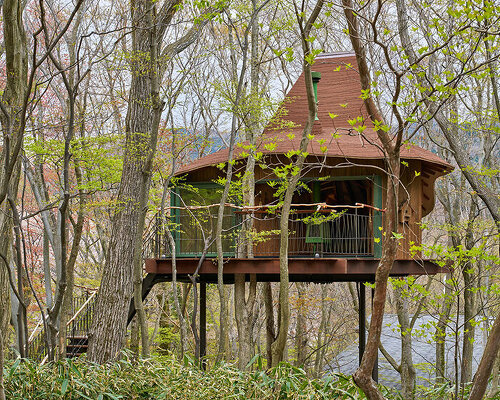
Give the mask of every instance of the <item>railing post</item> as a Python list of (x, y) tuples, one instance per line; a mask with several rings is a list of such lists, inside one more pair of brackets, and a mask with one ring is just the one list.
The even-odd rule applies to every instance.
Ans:
[(359, 242), (361, 239), (359, 233), (359, 225), (358, 210), (356, 207), (354, 216), (355, 222), (354, 220), (355, 232), (355, 254), (358, 255), (359, 255)]

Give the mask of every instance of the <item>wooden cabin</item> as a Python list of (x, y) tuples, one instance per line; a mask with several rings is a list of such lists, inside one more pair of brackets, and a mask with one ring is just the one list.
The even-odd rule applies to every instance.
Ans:
[[(306, 275), (312, 280), (369, 280), (369, 275), (373, 276), (384, 238), (384, 209), (387, 177), (383, 154), (376, 134), (368, 118), (362, 99), (356, 60), (352, 53), (319, 55), (314, 65), (318, 110), (299, 187), (294, 194), (292, 212), (289, 219), (289, 257), (290, 279), (302, 280)], [(255, 169), (255, 209), (240, 208), (236, 197), (228, 199), (234, 206), (225, 209), (223, 241), (224, 256), (229, 260), (225, 269), (229, 282), (231, 273), (258, 273), (263, 280), (277, 280), (276, 271), (279, 252), (279, 225), (280, 209), (274, 206), (278, 201), (279, 181), (276, 168), (291, 164), (290, 152), (298, 150), (308, 112), (303, 73), (286, 96), (274, 118), (266, 127), (255, 148), (258, 159)], [(206, 237), (214, 233), (222, 186), (216, 182), (225, 176), (229, 150), (224, 149), (187, 164), (178, 171), (179, 182), (173, 190), (170, 215), (176, 244), (179, 273), (193, 271), (204, 251)], [(410, 247), (420, 244), (422, 236), (420, 222), (434, 207), (434, 184), (436, 179), (452, 170), (452, 166), (431, 152), (409, 143), (401, 150), (402, 166), (399, 231), (402, 237), (393, 275), (436, 273), (438, 268), (429, 261), (420, 260)], [(147, 261), (147, 271), (169, 273), (171, 256), (166, 238), (159, 227), (154, 241), (154, 258)], [(245, 170), (249, 147), (243, 143), (236, 147), (233, 179), (237, 184)], [(209, 281), (213, 281), (216, 268), (208, 260), (199, 272)], [(253, 222), (251, 239), (242, 228), (250, 218)], [(207, 259), (216, 257), (214, 242), (206, 251)], [(246, 245), (252, 239), (251, 251)], [(349, 276), (356, 271), (360, 276)]]

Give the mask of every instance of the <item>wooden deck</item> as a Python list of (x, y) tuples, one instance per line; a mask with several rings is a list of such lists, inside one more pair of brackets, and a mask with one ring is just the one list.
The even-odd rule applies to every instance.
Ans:
[[(359, 330), (360, 334), (359, 347), (360, 361), (365, 348), (366, 295), (364, 282), (373, 282), (379, 259), (373, 258), (290, 258), (288, 264), (290, 282), (297, 282), (328, 283), (333, 282), (358, 282), (359, 320)], [(176, 262), (177, 280), (188, 282), (199, 266), (197, 282), (199, 287), (200, 325), (199, 335), (200, 339), (199, 355), (201, 360), (205, 359), (206, 353), (206, 320), (207, 283), (217, 283), (217, 260), (213, 258), (206, 258), (199, 267), (200, 258), (177, 258)], [(245, 274), (248, 281), (251, 274), (255, 274), (257, 281), (264, 282), (279, 282), (279, 258), (226, 258), (224, 262), (224, 283), (229, 284), (234, 283), (235, 274)], [(145, 266), (146, 274), (142, 286), (142, 298), (145, 299), (153, 286), (158, 283), (172, 280), (172, 260), (168, 258), (146, 259)], [(442, 268), (430, 260), (396, 260), (391, 271), (391, 277), (401, 277), (411, 275), (433, 275), (444, 272), (448, 272), (450, 268)], [(135, 313), (135, 306), (132, 298), (129, 312), (128, 321), (131, 321)], [(202, 361), (202, 366), (207, 365)]]
[[(313, 282), (317, 283), (338, 282), (365, 282), (374, 281), (375, 273), (379, 260), (374, 258), (289, 258), (289, 278), (291, 282)], [(224, 283), (234, 283), (234, 274), (246, 274), (248, 280), (250, 274), (255, 274), (259, 282), (279, 282), (279, 258), (259, 258), (247, 259), (229, 258), (224, 261)], [(434, 275), (438, 273), (448, 272), (448, 268), (440, 267), (430, 260), (396, 260), (391, 273), (391, 277), (401, 277), (411, 275)], [(172, 274), (172, 259), (146, 259), (145, 271), (149, 274), (154, 274), (163, 281), (170, 281)], [(177, 270), (177, 280), (182, 281), (189, 281), (189, 276), (194, 274), (199, 262), (199, 258), (178, 258), (176, 262)], [(205, 259), (198, 272), (200, 282), (217, 283), (217, 261), (213, 259)]]

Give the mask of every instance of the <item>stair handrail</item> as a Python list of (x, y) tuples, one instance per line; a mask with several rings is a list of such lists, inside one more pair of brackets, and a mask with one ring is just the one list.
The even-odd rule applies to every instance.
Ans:
[[(77, 319), (84, 310), (88, 308), (89, 304), (91, 304), (91, 302), (97, 294), (97, 290), (92, 293), (84, 303), (76, 312), (73, 316), (66, 324), (66, 329)], [(42, 366), (48, 359), (48, 353), (43, 359), (41, 362)], [(56, 337), (56, 339), (59, 335), (59, 332), (57, 332)]]
[(66, 328), (74, 321), (94, 297), (97, 295), (97, 291), (94, 291), (91, 295), (84, 303), (80, 308), (67, 323), (66, 326)]
[[(66, 324), (66, 330), (72, 324), (89, 305), (97, 294), (97, 290), (95, 290), (86, 300), (82, 305), (75, 313), (72, 317)], [(39, 331), (37, 335), (35, 335), (36, 332), (43, 323), (43, 316), (39, 322), (30, 336), (28, 343), (33, 343), (34, 339), (45, 333), (43, 328)], [(45, 355), (40, 364), (44, 364), (48, 359), (48, 355)], [(59, 335), (59, 332), (56, 333), (56, 339)]]
[(44, 321), (43, 315), (42, 315), (39, 320), (39, 321), (30, 335), (28, 340), (28, 344), (32, 343), (32, 342), (35, 338), (38, 331), (43, 325)]

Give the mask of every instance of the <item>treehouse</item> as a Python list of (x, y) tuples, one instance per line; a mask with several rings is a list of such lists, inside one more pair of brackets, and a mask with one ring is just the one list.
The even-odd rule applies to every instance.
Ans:
[[(364, 350), (365, 316), (365, 286), (360, 283), (373, 281), (385, 238), (385, 196), (388, 180), (386, 164), (377, 135), (364, 107), (355, 55), (343, 53), (321, 55), (315, 60), (313, 77), (318, 108), (298, 186), (294, 193), (288, 224), (288, 265), (290, 281), (317, 282), (350, 281), (358, 282), (359, 304), (360, 357)], [(236, 146), (234, 153), (232, 189), (224, 210), (222, 241), (224, 259), (223, 282), (233, 284), (236, 274), (243, 274), (247, 280), (253, 277), (258, 281), (279, 281), (280, 227), (281, 210), (280, 197), (284, 189), (283, 178), (296, 158), (308, 112), (303, 74), (292, 87), (273, 119), (269, 122), (253, 148), (244, 142)], [(220, 199), (228, 165), (229, 149), (224, 149), (186, 164), (176, 173), (177, 183), (173, 188), (170, 208), (163, 218), (157, 217), (154, 230), (147, 242), (146, 277), (142, 287), (144, 297), (156, 282), (171, 280), (173, 254), (165, 230), (168, 225), (175, 241), (176, 276), (179, 281), (195, 280), (200, 283), (200, 355), (205, 355), (206, 283), (217, 283), (217, 270), (215, 236)], [(452, 170), (452, 166), (431, 152), (408, 143), (401, 149), (402, 171), (400, 182), (399, 227), (399, 251), (391, 272), (392, 276), (435, 274), (442, 270), (430, 260), (424, 260), (411, 246), (421, 244), (422, 236), (420, 222), (434, 208), (434, 184), (436, 179)], [(241, 188), (249, 154), (253, 150), (256, 160), (252, 175), (255, 181), (254, 206), (245, 206), (242, 201)]]
[[(300, 180), (292, 201), (292, 210), (288, 221), (289, 237), (288, 249), (290, 280), (319, 282), (338, 281), (373, 281), (384, 238), (384, 213), (385, 195), (388, 179), (384, 158), (376, 133), (368, 118), (364, 107), (354, 55), (344, 53), (319, 56), (314, 65), (313, 81), (317, 98), (318, 111)], [(255, 184), (254, 207), (244, 207), (238, 194), (229, 198), (224, 214), (222, 240), (224, 257), (227, 258), (224, 270), (225, 282), (232, 282), (235, 274), (256, 274), (259, 281), (279, 281), (280, 217), (279, 195), (284, 190), (281, 176), (290, 166), (297, 154), (308, 112), (304, 78), (302, 74), (287, 95), (278, 111), (252, 149), (256, 158), (254, 173)], [(202, 256), (205, 260), (198, 269), (199, 277), (204, 282), (216, 282), (217, 268), (211, 259), (216, 257), (215, 230), (222, 189), (221, 180), (225, 179), (229, 150), (225, 149), (200, 158), (177, 171), (178, 183), (173, 190), (169, 220), (174, 238), (178, 277), (181, 281), (194, 273)], [(412, 250), (412, 246), (421, 244), (420, 221), (434, 208), (434, 183), (436, 179), (452, 170), (452, 166), (434, 154), (417, 146), (408, 144), (401, 150), (402, 172), (400, 187), (399, 227), (400, 245), (392, 276), (435, 273), (440, 270), (431, 261), (420, 259), (419, 253)], [(146, 272), (171, 275), (171, 254), (164, 228), (166, 221), (157, 220), (155, 236), (151, 242), (151, 258), (146, 261)], [(234, 193), (240, 191), (250, 149), (249, 143), (241, 143), (235, 148), (233, 169)]]

